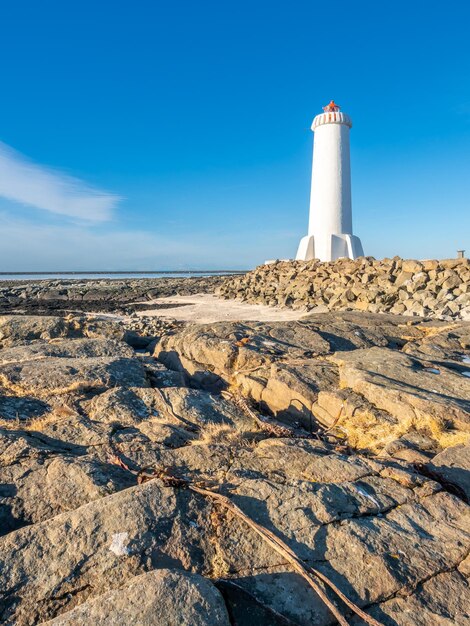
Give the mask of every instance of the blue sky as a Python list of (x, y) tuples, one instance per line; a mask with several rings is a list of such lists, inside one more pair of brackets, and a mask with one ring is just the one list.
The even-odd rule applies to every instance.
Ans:
[(256, 0), (181, 2), (98, 0), (18, 0), (0, 5), (1, 96), (0, 101), (0, 270), (121, 269), (247, 268), (271, 258), (291, 258), (307, 228), (312, 143), (311, 120), (332, 97), (354, 119), (351, 134), (354, 227), (368, 255), (431, 258), (455, 256), (456, 248), (470, 248), (470, 6), (468, 2), (398, 1), (392, 3)]

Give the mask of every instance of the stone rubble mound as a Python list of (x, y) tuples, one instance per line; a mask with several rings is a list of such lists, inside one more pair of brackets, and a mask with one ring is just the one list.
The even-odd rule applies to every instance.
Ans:
[(390, 259), (376, 260), (372, 257), (361, 257), (355, 260), (341, 259), (333, 262), (307, 261), (280, 261), (260, 266), (244, 275), (228, 277), (216, 291), (223, 298), (236, 298), (251, 303), (320, 311), (355, 310), (376, 313), (389, 312), (393, 314), (428, 317), (446, 320), (459, 319), (470, 320), (470, 259), (430, 260), (405, 260), (398, 257)]
[[(171, 332), (135, 351), (119, 323), (76, 317), (0, 317), (0, 623), (13, 626), (84, 624), (128, 624), (208, 626), (334, 626), (336, 619), (306, 581), (241, 519), (203, 495), (162, 479), (157, 469), (228, 496), (248, 517), (278, 536), (308, 565), (328, 577), (348, 598), (385, 626), (445, 626), (470, 624), (469, 606), (468, 447), (470, 388), (470, 323), (420, 322), (400, 317), (353, 313), (319, 314), (299, 323), (198, 325)], [(364, 625), (322, 582), (318, 583), (350, 624)], [(287, 432), (283, 437), (261, 426), (254, 414), (284, 422)], [(240, 392), (252, 404), (249, 412), (236, 400)]]

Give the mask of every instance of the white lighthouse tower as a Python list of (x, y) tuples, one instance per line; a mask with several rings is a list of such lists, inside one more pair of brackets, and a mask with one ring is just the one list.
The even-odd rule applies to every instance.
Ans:
[(349, 116), (340, 111), (340, 107), (332, 101), (314, 119), (311, 127), (314, 132), (314, 143), (308, 235), (301, 239), (296, 258), (298, 260), (310, 260), (316, 258), (322, 261), (331, 261), (341, 257), (356, 258), (363, 255), (362, 245), (359, 238), (353, 235), (352, 224), (350, 153), (349, 131), (353, 124)]

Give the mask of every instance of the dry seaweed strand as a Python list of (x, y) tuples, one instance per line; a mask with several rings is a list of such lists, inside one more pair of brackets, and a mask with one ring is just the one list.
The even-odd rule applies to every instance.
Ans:
[[(271, 418), (264, 417), (253, 410), (243, 396), (227, 391), (222, 391), (221, 394), (225, 397), (229, 399), (245, 413), (249, 417), (254, 420), (260, 429), (268, 435), (278, 438), (297, 438), (306, 439), (315, 438), (321, 440), (327, 440), (328, 437), (338, 440), (344, 441), (345, 440), (332, 432), (333, 428), (336, 427), (343, 413), (344, 406), (342, 406), (339, 413), (334, 422), (329, 428), (316, 433), (309, 433), (303, 430), (293, 428), (283, 424)], [(345, 451), (348, 451), (348, 446), (344, 445)]]
[(384, 626), (382, 624), (366, 613), (346, 596), (325, 574), (309, 566), (300, 559), (290, 547), (271, 531), (254, 521), (226, 496), (183, 478), (174, 476), (167, 468), (143, 468), (139, 471), (132, 470), (115, 455), (111, 455), (109, 461), (126, 469), (135, 475), (139, 484), (155, 479), (160, 479), (167, 486), (175, 488), (185, 488), (211, 499), (220, 504), (230, 511), (237, 517), (241, 519), (292, 566), (295, 571), (304, 578), (328, 608), (341, 626), (349, 626), (346, 620), (316, 581), (315, 577), (319, 579), (326, 585), (355, 613), (371, 626)]
[(118, 456), (118, 454), (113, 453), (108, 456), (108, 462), (121, 468), (132, 473), (136, 473), (134, 471), (130, 469), (128, 465)]
[(325, 435), (330, 433), (337, 425), (344, 412), (344, 401), (343, 401), (339, 410), (338, 414), (331, 425), (327, 428), (323, 430), (322, 434)]
[(228, 398), (248, 416), (253, 419), (261, 430), (275, 437), (282, 438), (297, 438), (299, 437), (306, 438), (309, 436), (305, 433), (299, 434), (293, 429), (280, 424), (274, 420), (264, 418), (253, 411), (243, 397), (224, 390), (221, 395)]
[(346, 597), (335, 584), (321, 572), (309, 566), (305, 563), (278, 537), (268, 529), (254, 521), (227, 497), (217, 492), (212, 491), (188, 482), (187, 488), (197, 493), (213, 499), (217, 502), (221, 504), (241, 519), (260, 536), (277, 552), (287, 560), (291, 565), (310, 585), (332, 613), (341, 626), (348, 626), (348, 623), (315, 580), (314, 577), (318, 578), (334, 591), (339, 598), (355, 613), (371, 626), (384, 626), (379, 622), (371, 617)]

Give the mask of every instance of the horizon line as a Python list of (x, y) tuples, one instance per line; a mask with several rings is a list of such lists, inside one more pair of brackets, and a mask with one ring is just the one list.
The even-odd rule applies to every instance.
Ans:
[(0, 276), (9, 275), (41, 275), (50, 274), (54, 275), (93, 274), (175, 274), (185, 274), (192, 273), (196, 274), (207, 273), (241, 273), (250, 271), (246, 269), (212, 270), (207, 269), (205, 270), (136, 270), (100, 270), (92, 271), (88, 270), (42, 271), (0, 271)]

